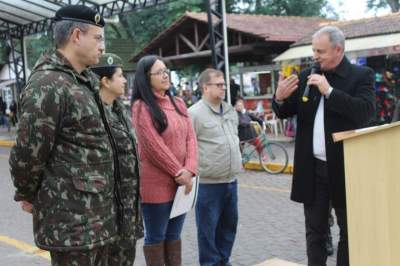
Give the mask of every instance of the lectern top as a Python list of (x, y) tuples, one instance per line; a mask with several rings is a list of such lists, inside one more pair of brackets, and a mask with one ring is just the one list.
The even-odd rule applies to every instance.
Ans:
[(368, 134), (375, 132), (386, 130), (395, 127), (400, 126), (400, 121), (393, 123), (370, 127), (353, 130), (338, 132), (332, 134), (334, 142), (336, 142), (352, 138), (358, 136)]

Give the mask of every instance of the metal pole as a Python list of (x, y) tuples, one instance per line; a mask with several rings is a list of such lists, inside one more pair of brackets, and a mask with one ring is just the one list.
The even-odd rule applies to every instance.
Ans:
[(27, 57), (26, 36), (23, 36), (22, 39), (22, 52), (23, 50), (22, 56), (23, 54), (22, 61), (24, 73), (24, 84), (28, 83), (27, 82), (28, 77), (27, 76), (28, 70)]
[(216, 42), (215, 38), (213, 25), (212, 20), (212, 4), (214, 4), (210, 2), (213, 0), (206, 0), (207, 13), (208, 23), (209, 32), (210, 40), (210, 48), (212, 53), (211, 58), (212, 56), (212, 64), (217, 70), (218, 66), (218, 58), (217, 58), (215, 46)]
[(223, 33), (224, 43), (223, 41), (224, 47), (224, 55), (225, 75), (226, 81), (227, 97), (227, 101), (230, 105), (231, 104), (231, 100), (230, 83), (229, 63), (229, 60), (228, 55), (229, 57), (228, 48), (228, 37), (227, 33), (226, 14), (226, 9), (225, 0), (221, 0), (222, 14), (222, 19)]

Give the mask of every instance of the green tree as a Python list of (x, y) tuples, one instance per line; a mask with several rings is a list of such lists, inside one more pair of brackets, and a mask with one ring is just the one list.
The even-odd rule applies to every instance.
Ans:
[[(46, 51), (50, 49), (54, 46), (53, 41), (52, 32), (45, 32), (34, 35), (26, 36), (27, 65), (28, 69), (32, 69), (40, 56)], [(127, 38), (127, 33), (120, 24), (108, 24), (105, 28), (106, 44), (108, 39)]]
[(181, 0), (179, 1), (174, 1), (170, 3), (157, 6), (141, 10), (138, 12), (133, 12), (129, 14), (123, 14), (119, 16), (121, 24), (126, 28), (128, 33), (134, 44), (134, 53), (136, 53), (142, 49), (148, 42), (164, 30), (171, 24), (184, 14), (186, 11), (197, 12), (205, 11), (204, 0)]
[[(180, 17), (187, 11), (194, 12), (206, 12), (205, 0), (180, 0), (149, 8), (128, 14), (124, 14), (119, 16), (121, 23), (127, 31), (129, 36), (134, 41), (134, 54), (140, 51), (147, 43), (164, 30)], [(226, 0), (226, 11), (229, 13), (237, 13), (260, 14), (289, 16), (328, 16), (332, 18), (337, 17), (337, 14), (333, 12), (328, 3), (328, 0)]]
[(38, 34), (26, 37), (26, 45), (27, 59), (26, 57), (27, 67), (32, 70), (37, 60), (40, 56), (42, 54), (46, 51), (51, 48), (53, 43), (51, 34), (46, 32), (44, 33)]
[(390, 7), (391, 10), (394, 14), (394, 12), (398, 12), (400, 9), (400, 1), (398, 0), (368, 0), (367, 3), (367, 8), (370, 10), (375, 10), (375, 11), (379, 9), (384, 8)]
[(337, 17), (336, 13), (332, 14), (333, 8), (329, 5), (328, 0), (239, 0), (235, 3), (240, 13), (261, 14), (271, 15), (288, 16), (308, 16)]
[[(120, 23), (107, 25), (105, 31), (106, 39), (116, 39), (120, 38), (127, 39), (132, 39), (134, 46), (133, 54), (138, 52), (152, 39), (164, 30), (180, 17), (187, 11), (194, 12), (206, 12), (205, 0), (179, 0), (164, 4), (155, 6), (126, 14), (119, 15), (119, 19)], [(226, 11), (229, 13), (238, 13), (259, 14), (293, 16), (320, 16), (334, 18), (338, 16), (328, 3), (328, 0), (226, 0)], [(46, 50), (53, 46), (52, 41), (51, 34), (41, 34), (35, 37), (29, 37), (27, 41), (28, 63), (28, 67), (32, 68), (39, 56)], [(5, 45), (0, 45), (0, 54), (5, 54)], [(394, 1), (372, 0), (368, 2), (392, 2)]]
[[(48, 35), (44, 33), (40, 34), (27, 36), (25, 46), (26, 44), (27, 58), (27, 64), (28, 68), (32, 69), (36, 61), (41, 54), (50, 47), (52, 42)], [(8, 62), (8, 57), (11, 49), (7, 45), (5, 40), (0, 41), (0, 64)]]

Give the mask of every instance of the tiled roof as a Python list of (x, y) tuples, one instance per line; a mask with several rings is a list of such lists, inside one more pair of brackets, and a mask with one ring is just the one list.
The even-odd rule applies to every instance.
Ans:
[[(228, 29), (240, 32), (264, 39), (267, 42), (295, 42), (308, 33), (325, 24), (333, 21), (317, 17), (306, 17), (284, 16), (252, 15), (248, 14), (227, 14), (227, 25)], [(186, 12), (183, 16), (162, 32), (146, 45), (134, 58), (141, 54), (144, 54), (154, 48), (171, 32), (189, 20), (195, 20), (200, 22), (207, 23), (207, 13), (202, 13)]]
[[(328, 23), (332, 25), (336, 26), (342, 30), (346, 38), (347, 39), (385, 34), (396, 33), (400, 32), (400, 12), (397, 12), (384, 16), (344, 21), (339, 21)], [(310, 44), (312, 39), (312, 33), (310, 33), (305, 36), (296, 42), (293, 46), (298, 46), (308, 44)]]
[[(294, 42), (316, 28), (333, 20), (328, 20), (317, 17), (306, 17), (284, 16), (255, 15), (247, 14), (227, 14), (227, 24), (228, 28), (234, 30), (249, 34), (263, 38), (267, 41), (287, 41)], [(191, 18), (207, 23), (207, 13), (199, 13), (187, 12), (185, 15)]]

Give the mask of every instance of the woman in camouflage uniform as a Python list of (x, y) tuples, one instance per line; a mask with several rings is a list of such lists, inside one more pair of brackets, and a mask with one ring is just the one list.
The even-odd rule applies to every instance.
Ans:
[(139, 177), (135, 138), (134, 134), (127, 111), (122, 102), (118, 97), (124, 94), (126, 82), (122, 72), (122, 60), (115, 54), (105, 53), (100, 59), (99, 63), (91, 68), (99, 76), (100, 82), (100, 96), (105, 106), (106, 115), (111, 128), (112, 133), (116, 143), (118, 153), (120, 177), (121, 177), (121, 197), (124, 213), (124, 219), (122, 227), (119, 233), (120, 239), (110, 248), (109, 265), (117, 265), (124, 266), (133, 265), (135, 259), (136, 247), (136, 241), (143, 236), (143, 229), (141, 215), (139, 207)]

